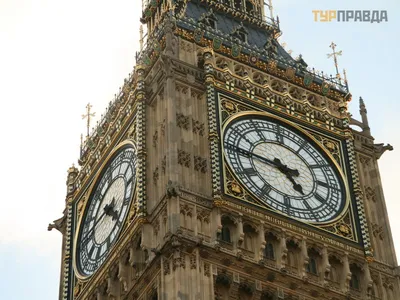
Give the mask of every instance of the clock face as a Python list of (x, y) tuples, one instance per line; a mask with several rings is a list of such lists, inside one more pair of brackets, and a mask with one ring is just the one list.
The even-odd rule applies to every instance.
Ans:
[(102, 264), (105, 260), (111, 248), (116, 241), (120, 233), (129, 210), (136, 184), (136, 167), (137, 161), (135, 148), (129, 145), (127, 145), (118, 150), (106, 164), (96, 182), (90, 196), (87, 209), (81, 222), (77, 243), (77, 266), (80, 273), (85, 276), (93, 274)]
[(315, 141), (302, 131), (291, 126), (285, 122), (265, 115), (256, 114), (237, 117), (228, 123), (224, 131), (223, 142), (226, 159), (239, 180), (246, 189), (271, 208), (294, 218), (313, 223), (325, 223), (336, 219), (343, 211), (346, 201), (346, 190), (342, 175), (334, 162), (330, 157)]

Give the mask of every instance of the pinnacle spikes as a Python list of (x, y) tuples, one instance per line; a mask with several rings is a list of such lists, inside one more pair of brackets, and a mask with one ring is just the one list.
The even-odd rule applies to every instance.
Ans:
[(360, 95), (359, 101), (360, 105), (360, 109), (364, 108), (365, 110), (365, 103), (362, 97)]

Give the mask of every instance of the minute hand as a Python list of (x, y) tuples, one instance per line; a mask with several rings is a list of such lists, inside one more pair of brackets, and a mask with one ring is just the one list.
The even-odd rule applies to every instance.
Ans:
[(230, 148), (233, 150), (235, 150), (240, 153), (247, 156), (256, 158), (257, 159), (262, 162), (266, 163), (275, 167), (279, 169), (282, 173), (286, 174), (290, 174), (293, 176), (299, 176), (299, 174), (298, 170), (289, 168), (285, 165), (282, 164), (280, 160), (276, 158), (273, 160), (271, 160), (267, 158), (254, 153), (230, 144), (227, 144), (228, 148)]

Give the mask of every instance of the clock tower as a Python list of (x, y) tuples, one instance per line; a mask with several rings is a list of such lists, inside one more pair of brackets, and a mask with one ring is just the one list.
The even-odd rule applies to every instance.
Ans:
[(297, 299), (366, 299), (395, 300), (400, 291), (399, 272), (377, 162), (390, 145), (376, 144), (371, 134), (364, 101), (360, 99), (361, 122), (352, 118), (347, 109), (351, 97), (345, 80), (325, 76), (312, 70), (302, 58), (292, 58), (277, 41), (280, 35), (279, 20), (272, 15), (262, 0), (143, 0), (142, 22), (147, 28), (146, 43), (138, 55), (133, 74), (126, 80), (116, 100), (110, 104), (95, 130), (90, 133), (81, 150), (78, 167), (68, 169), (66, 205), (63, 217), (49, 226), (61, 230), (63, 237), (59, 299), (117, 300), (122, 299), (159, 300)]

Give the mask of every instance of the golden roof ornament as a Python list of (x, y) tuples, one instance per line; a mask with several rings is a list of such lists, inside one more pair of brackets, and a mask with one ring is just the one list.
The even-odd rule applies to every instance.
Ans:
[(340, 74), (338, 70), (338, 67), (337, 56), (341, 56), (342, 54), (342, 50), (341, 50), (337, 52), (335, 51), (337, 46), (333, 41), (329, 47), (332, 48), (332, 53), (328, 54), (327, 55), (328, 59), (329, 58), (333, 57), (334, 58), (334, 62), (336, 70), (336, 75), (337, 79), (341, 80), (341, 78)]
[(87, 137), (89, 137), (89, 133), (90, 127), (91, 117), (93, 117), (95, 116), (95, 112), (91, 113), (92, 106), (89, 102), (86, 106), (86, 114), (82, 115), (82, 119), (87, 119)]

